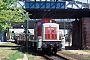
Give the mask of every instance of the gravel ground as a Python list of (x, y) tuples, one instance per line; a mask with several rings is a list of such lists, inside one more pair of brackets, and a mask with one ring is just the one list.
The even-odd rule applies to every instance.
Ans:
[(68, 60), (90, 60), (90, 53), (84, 52), (85, 51), (75, 50), (66, 50), (72, 52), (70, 54), (65, 52), (59, 51), (58, 54), (62, 54), (64, 58), (65, 57), (70, 59)]
[(70, 60), (85, 60), (82, 56), (74, 54), (69, 54), (62, 52), (58, 52), (64, 56), (62, 57), (65, 57), (69, 59)]
[(46, 60), (44, 57), (38, 56), (33, 60)]

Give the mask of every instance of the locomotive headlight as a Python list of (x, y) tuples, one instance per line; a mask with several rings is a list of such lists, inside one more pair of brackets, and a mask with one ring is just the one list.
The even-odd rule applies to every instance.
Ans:
[(49, 44), (52, 46), (54, 44)]
[(52, 25), (49, 25), (50, 28)]
[(55, 46), (60, 46), (58, 44)]

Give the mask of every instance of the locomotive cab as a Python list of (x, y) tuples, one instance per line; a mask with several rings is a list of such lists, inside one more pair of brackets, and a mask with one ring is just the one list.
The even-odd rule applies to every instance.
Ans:
[(61, 40), (59, 40), (59, 24), (55, 23), (44, 23), (42, 29), (43, 33), (42, 34), (42, 39), (43, 43), (42, 44), (42, 48), (45, 50), (49, 50), (48, 53), (55, 53), (59, 50), (61, 49), (62, 45), (61, 44)]

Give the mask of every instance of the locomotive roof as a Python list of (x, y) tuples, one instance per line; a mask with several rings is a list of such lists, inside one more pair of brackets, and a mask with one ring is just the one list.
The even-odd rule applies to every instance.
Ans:
[(37, 20), (35, 23), (47, 20), (50, 21), (51, 20), (56, 23), (56, 21), (51, 19), (52, 18), (44, 18)]

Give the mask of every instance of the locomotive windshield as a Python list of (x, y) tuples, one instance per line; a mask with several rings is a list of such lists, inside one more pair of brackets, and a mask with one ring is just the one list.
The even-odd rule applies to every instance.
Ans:
[(54, 30), (50, 31), (53, 33), (54, 33)]
[(37, 23), (38, 25), (38, 26), (43, 24), (44, 22), (45, 21), (41, 21)]

